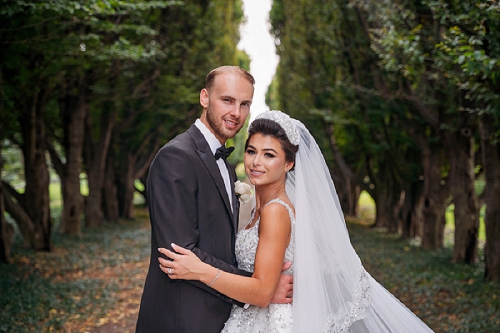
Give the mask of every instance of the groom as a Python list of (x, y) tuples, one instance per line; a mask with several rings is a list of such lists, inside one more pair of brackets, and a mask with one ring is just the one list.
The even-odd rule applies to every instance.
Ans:
[[(252, 274), (236, 268), (235, 246), (239, 209), (239, 203), (234, 191), (234, 184), (237, 179), (234, 168), (226, 161), (227, 153), (222, 151), (227, 139), (234, 137), (242, 127), (250, 111), (254, 90), (254, 78), (246, 70), (233, 66), (223, 66), (213, 70), (207, 75), (205, 88), (200, 91), (200, 103), (203, 108), (202, 115), (189, 129), (166, 144), (157, 154), (150, 167), (147, 186), (152, 235), (151, 261), (143, 292), (136, 330), (137, 333), (174, 332), (220, 332), (229, 315), (232, 304), (242, 305), (198, 281), (170, 280), (168, 276), (160, 270), (158, 260), (160, 247), (171, 249), (171, 242), (192, 250), (201, 260), (225, 271), (248, 276)], [(283, 276), (274, 298), (275, 303), (290, 303), (290, 277)]]

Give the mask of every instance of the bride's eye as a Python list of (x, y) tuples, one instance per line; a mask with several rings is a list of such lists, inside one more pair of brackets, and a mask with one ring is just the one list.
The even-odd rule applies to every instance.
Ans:
[(249, 148), (247, 148), (246, 153), (251, 155), (255, 154), (255, 151), (253, 149)]

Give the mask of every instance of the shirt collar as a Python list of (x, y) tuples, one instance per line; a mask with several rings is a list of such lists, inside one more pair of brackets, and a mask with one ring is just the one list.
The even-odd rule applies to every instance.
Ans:
[(216, 137), (206, 126), (199, 118), (195, 122), (195, 126), (198, 128), (205, 138), (213, 154), (215, 155), (216, 150), (221, 146), (220, 142)]

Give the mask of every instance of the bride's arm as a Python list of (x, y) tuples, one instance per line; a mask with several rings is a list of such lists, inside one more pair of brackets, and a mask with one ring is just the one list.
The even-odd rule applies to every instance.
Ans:
[(270, 204), (262, 209), (259, 225), (259, 241), (256, 254), (254, 271), (252, 277), (245, 277), (225, 272), (207, 264), (201, 261), (190, 251), (173, 244), (173, 248), (177, 253), (164, 249), (159, 250), (174, 261), (160, 259), (160, 266), (166, 274), (171, 267), (173, 274), (168, 275), (172, 279), (199, 280), (225, 295), (241, 302), (266, 307), (273, 296), (279, 281), (283, 264), (286, 249), (290, 241), (291, 229), (290, 219), (287, 209), (279, 204)]

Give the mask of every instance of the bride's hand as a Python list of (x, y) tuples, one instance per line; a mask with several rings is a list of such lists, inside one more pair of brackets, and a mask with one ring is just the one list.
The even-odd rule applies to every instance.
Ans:
[(204, 272), (203, 269), (206, 264), (201, 261), (193, 252), (189, 250), (172, 243), (171, 245), (175, 253), (165, 248), (158, 248), (159, 252), (172, 260), (168, 260), (160, 257), (158, 258), (161, 270), (165, 273), (172, 279), (199, 280)]

